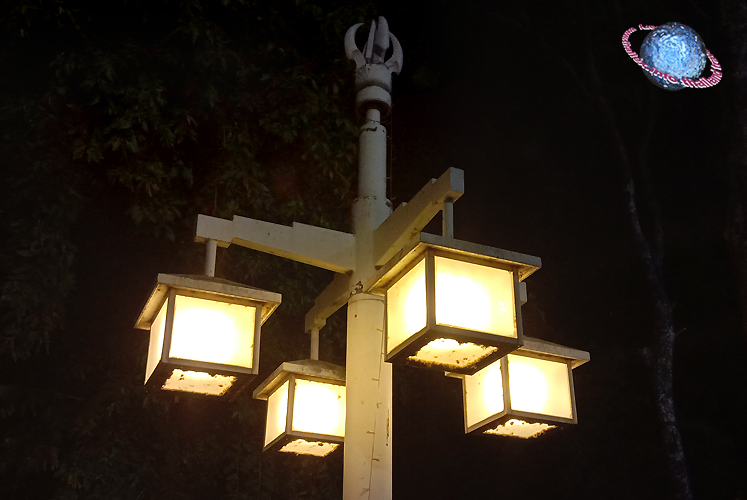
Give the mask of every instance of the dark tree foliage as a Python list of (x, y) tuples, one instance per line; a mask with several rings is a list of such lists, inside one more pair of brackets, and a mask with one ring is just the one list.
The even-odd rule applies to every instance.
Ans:
[(135, 223), (172, 240), (200, 212), (225, 217), (240, 214), (283, 221), (297, 220), (324, 226), (345, 227), (353, 175), (355, 127), (351, 119), (349, 77), (338, 41), (346, 26), (365, 14), (367, 8), (327, 10), (305, 2), (209, 2), (125, 2), (107, 5), (48, 2), (12, 4), (4, 19), (3, 145), (4, 159), (9, 168), (4, 187), (8, 206), (3, 222), (9, 230), (2, 256), (7, 276), (3, 283), (4, 324), (2, 350), (24, 359), (49, 340), (50, 334), (62, 325), (65, 298), (73, 288), (72, 270), (75, 248), (69, 235), (83, 204), (107, 193), (128, 193), (125, 209)]
[[(302, 222), (345, 230), (355, 183), (355, 116), (351, 66), (343, 59), (342, 38), (348, 26), (383, 13), (405, 49), (405, 71), (395, 81), (395, 108), (390, 123), (390, 197), (397, 203), (408, 200), (430, 179), (453, 165), (466, 170), (467, 192), (455, 209), (457, 238), (541, 256), (545, 267), (528, 281), (529, 302), (521, 308), (526, 334), (591, 351), (592, 361), (575, 373), (580, 423), (528, 442), (463, 434), (460, 386), (441, 374), (395, 366), (394, 409), (394, 491), (404, 498), (687, 498), (745, 499), (745, 431), (738, 421), (747, 409), (744, 328), (737, 313), (740, 285), (745, 319), (744, 2), (575, 0), (567, 3), (467, 1), (393, 2), (376, 10), (371, 2), (282, 0), (134, 1), (18, 0), (4, 3), (0, 19), (0, 228), (0, 498), (331, 499), (341, 496), (342, 453), (318, 460), (262, 452), (265, 404), (251, 399), (251, 388), (231, 402), (146, 392), (142, 386), (148, 335), (131, 328), (158, 272), (202, 273), (203, 248), (192, 241), (197, 213), (229, 218), (235, 214), (279, 223)], [(233, 247), (218, 252), (218, 276), (283, 293), (283, 305), (263, 329), (260, 381), (282, 361), (307, 357), (308, 337), (301, 332), (302, 316), (330, 277), (327, 272)], [(620, 35), (632, 25), (678, 21), (695, 27), (724, 66), (724, 79), (716, 88), (668, 93), (653, 87), (621, 50)], [(321, 358), (344, 364), (344, 313), (332, 316), (322, 335)], [(675, 423), (681, 442), (664, 439)]]
[[(345, 28), (372, 15), (369, 4), (319, 6), (311, 2), (195, 1), (159, 2), (88, 2), (42, 1), (5, 2), (3, 9), (0, 90), (0, 152), (3, 158), (0, 326), (0, 417), (3, 421), (0, 454), (0, 482), (4, 498), (335, 498), (339, 489), (339, 458), (322, 463), (300, 460), (297, 475), (286, 477), (281, 458), (261, 457), (261, 416), (245, 399), (231, 405), (147, 394), (141, 389), (142, 363), (119, 362), (118, 351), (144, 352), (144, 337), (132, 334), (129, 328), (150, 283), (137, 290), (119, 288), (124, 281), (102, 269), (168, 264), (171, 269), (153, 268), (150, 279), (159, 271), (200, 272), (200, 245), (190, 244), (197, 212), (228, 218), (236, 214), (284, 223), (297, 221), (345, 230), (355, 171), (355, 128), (349, 69), (340, 44)], [(285, 310), (298, 315), (326, 279), (315, 270), (239, 251), (221, 254), (218, 273), (261, 286), (270, 276), (284, 295)], [(303, 357), (305, 338), (288, 346), (268, 344), (264, 347), (274, 359)], [(113, 331), (101, 310), (112, 310), (112, 302), (122, 308), (122, 329)]]

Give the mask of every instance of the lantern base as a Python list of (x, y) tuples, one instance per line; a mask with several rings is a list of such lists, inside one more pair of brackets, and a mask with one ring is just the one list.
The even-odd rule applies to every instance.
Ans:
[(256, 375), (248, 369), (241, 367), (221, 367), (211, 366), (207, 363), (188, 362), (172, 358), (167, 363), (160, 361), (145, 384), (148, 390), (160, 391), (162, 390), (204, 396), (220, 396), (232, 400), (239, 394)]
[(517, 419), (510, 419), (504, 423), (488, 429), (484, 431), (485, 434), (500, 435), (505, 436), (516, 437), (526, 439), (538, 437), (551, 429), (557, 428), (556, 426), (544, 423), (532, 423)]
[(327, 456), (343, 446), (344, 438), (310, 433), (301, 433), (292, 431), (289, 433), (284, 433), (276, 439), (265, 446), (263, 451), (276, 451), (286, 453), (293, 453), (297, 455), (307, 455), (321, 457)]
[(568, 419), (554, 416), (550, 417), (542, 415), (515, 411), (505, 411), (488, 418), (474, 425), (465, 428), (465, 433), (496, 435), (521, 438), (527, 439), (536, 437), (550, 430), (561, 426), (564, 424), (577, 424), (576, 420), (572, 418)]
[(320, 441), (309, 441), (302, 439), (297, 439), (285, 445), (285, 446), (278, 450), (280, 452), (285, 452), (323, 457), (324, 457), (335, 451), (339, 447), (339, 443), (331, 443)]
[(387, 362), (441, 370), (460, 374), (471, 375), (508, 354), (521, 347), (522, 342), (519, 338), (505, 337), (474, 331), (459, 329), (442, 325), (437, 325), (430, 329), (425, 329), (409, 338), (389, 352), (386, 357)]
[(166, 381), (160, 389), (166, 390), (188, 392), (200, 394), (222, 396), (228, 391), (236, 380), (236, 376), (217, 375), (210, 375), (209, 373), (189, 370), (185, 371), (178, 369), (174, 369), (171, 376)]

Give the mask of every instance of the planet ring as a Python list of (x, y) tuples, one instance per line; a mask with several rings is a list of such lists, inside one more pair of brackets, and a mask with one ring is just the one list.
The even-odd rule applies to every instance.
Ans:
[[(634, 26), (624, 32), (622, 38), (622, 44), (626, 53), (640, 66), (646, 71), (673, 84), (677, 83), (690, 88), (704, 88), (711, 87), (718, 84), (722, 77), (722, 69), (717, 59), (706, 49), (706, 54), (711, 63), (711, 75), (707, 78), (692, 79), (684, 78), (679, 79), (672, 75), (659, 71), (654, 67), (650, 67), (640, 58), (636, 52), (631, 49), (631, 44), (628, 37), (637, 30)], [(654, 30), (656, 26), (639, 24), (638, 29), (643, 30)]]

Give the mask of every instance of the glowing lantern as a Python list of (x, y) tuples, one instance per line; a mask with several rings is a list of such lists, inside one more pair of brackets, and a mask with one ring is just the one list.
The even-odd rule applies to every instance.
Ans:
[(145, 382), (147, 386), (169, 390), (219, 396), (227, 395), (231, 397), (238, 393), (244, 384), (255, 377), (258, 371), (260, 327), (281, 302), (281, 295), (213, 277), (202, 276), (158, 274), (157, 283), (134, 327), (150, 330), (150, 339), (146, 368)]
[(466, 432), (476, 432), (525, 438), (535, 437), (560, 424), (576, 424), (577, 419), (572, 374), (572, 370), (588, 361), (590, 356), (587, 352), (569, 348), (525, 336), (523, 347), (472, 375), (448, 374), (463, 380), (465, 427)]
[(457, 373), (471, 374), (522, 345), (522, 332), (520, 308), (522, 287), (520, 282), (540, 267), (541, 262), (539, 258), (429, 234), (421, 233), (419, 241), (408, 251), (401, 252), (404, 256), (389, 263), (380, 270), (374, 290), (386, 295), (386, 361), (436, 368)]
[(282, 452), (319, 456), (326, 456), (340, 446), (344, 441), (346, 406), (345, 368), (330, 363), (314, 360), (302, 360), (291, 362), (285, 362), (266, 380), (254, 392), (254, 398), (267, 400), (268, 404), (264, 450), (276, 450)]

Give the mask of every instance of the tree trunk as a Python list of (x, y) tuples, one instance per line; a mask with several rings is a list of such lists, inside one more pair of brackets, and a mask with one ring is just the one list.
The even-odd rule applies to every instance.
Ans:
[(729, 156), (730, 175), (731, 179), (729, 206), (725, 233), (733, 264), (738, 273), (740, 300), (743, 324), (743, 331), (747, 333), (747, 5), (741, 0), (723, 0), (722, 5), (722, 20), (728, 43), (729, 59), (736, 65), (729, 72), (728, 84), (731, 88), (729, 107), (735, 111), (730, 120), (732, 135)]
[[(652, 99), (647, 131), (638, 158), (639, 176), (642, 182), (642, 192), (637, 194), (630, 149), (622, 135), (615, 114), (604, 93), (592, 56), (590, 56), (591, 94), (603, 116), (616, 149), (622, 166), (627, 198), (627, 210), (636, 245), (645, 267), (645, 274), (654, 310), (654, 338), (647, 359), (652, 370), (653, 384), (657, 401), (657, 413), (671, 482), (678, 500), (692, 500), (692, 493), (681, 436), (678, 428), (675, 409), (673, 387), (673, 359), (676, 336), (674, 329), (673, 308), (664, 284), (663, 265), (663, 236), (661, 215), (648, 168), (648, 144), (654, 128), (656, 113), (655, 100)], [(643, 230), (640, 217), (639, 203), (644, 203), (651, 217), (651, 233), (647, 236)]]

